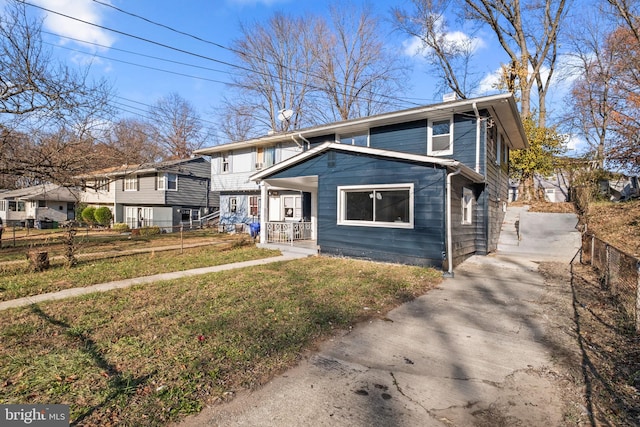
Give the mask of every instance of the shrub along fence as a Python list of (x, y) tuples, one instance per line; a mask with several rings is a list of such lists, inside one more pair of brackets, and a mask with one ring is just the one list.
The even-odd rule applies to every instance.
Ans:
[(635, 328), (636, 332), (640, 332), (640, 259), (624, 252), (591, 234), (585, 233), (582, 237), (581, 263), (591, 265), (599, 272), (602, 287), (609, 290), (630, 322)]

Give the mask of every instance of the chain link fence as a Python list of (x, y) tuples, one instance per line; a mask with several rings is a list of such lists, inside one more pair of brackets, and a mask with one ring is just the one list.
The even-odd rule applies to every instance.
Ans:
[(640, 259), (624, 252), (591, 234), (585, 233), (582, 237), (582, 247), (580, 260), (581, 264), (589, 264), (597, 270), (600, 276), (600, 282), (604, 289), (608, 290), (615, 299), (618, 305), (628, 322), (635, 328), (636, 332), (640, 332)]

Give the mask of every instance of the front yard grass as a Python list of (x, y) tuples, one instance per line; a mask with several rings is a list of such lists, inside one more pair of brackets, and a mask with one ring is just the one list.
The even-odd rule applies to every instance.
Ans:
[(247, 240), (234, 240), (226, 242), (221, 242), (215, 246), (205, 246), (180, 250), (144, 253), (142, 254), (102, 258), (97, 254), (98, 259), (80, 259), (77, 265), (71, 268), (65, 267), (65, 261), (61, 259), (52, 260), (49, 270), (33, 273), (26, 265), (0, 265), (0, 301), (8, 300), (71, 288), (87, 286), (107, 282), (156, 274), (225, 264), (281, 255), (278, 251), (257, 248)]
[(391, 308), (426, 292), (441, 282), (441, 273), (431, 269), (321, 257), (303, 259), (158, 283), (0, 312), (0, 379), (0, 403), (59, 403), (71, 405), (71, 425), (162, 425), (198, 411), (206, 404), (223, 399), (240, 389), (256, 387), (293, 364), (320, 339), (365, 319), (384, 316)]

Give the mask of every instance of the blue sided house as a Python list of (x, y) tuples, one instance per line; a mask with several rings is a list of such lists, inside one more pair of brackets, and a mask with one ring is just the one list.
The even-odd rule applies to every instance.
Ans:
[[(528, 145), (515, 100), (510, 93), (448, 102), (333, 123), (199, 150), (199, 154), (212, 155), (212, 188), (221, 194), (221, 218), (234, 218), (235, 222), (250, 225), (253, 232), (259, 228), (260, 243), (312, 244), (322, 254), (434, 267), (450, 270), (471, 255), (495, 252), (508, 198), (509, 150), (525, 149)], [(233, 165), (237, 163), (241, 169), (234, 171)]]

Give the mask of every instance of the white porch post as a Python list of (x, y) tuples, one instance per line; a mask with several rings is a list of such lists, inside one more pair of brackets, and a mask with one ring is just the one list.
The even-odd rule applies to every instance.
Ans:
[(317, 240), (317, 228), (318, 204), (317, 199), (318, 201), (318, 192), (317, 188), (311, 191), (311, 219), (310, 217), (311, 225), (311, 240)]
[(267, 243), (267, 231), (268, 209), (269, 200), (268, 197), (268, 190), (267, 185), (263, 180), (260, 183), (261, 195), (260, 202), (260, 243), (263, 244)]

